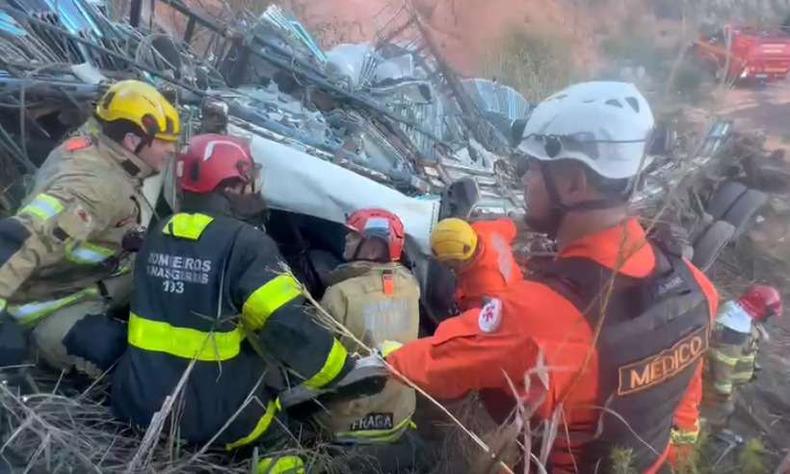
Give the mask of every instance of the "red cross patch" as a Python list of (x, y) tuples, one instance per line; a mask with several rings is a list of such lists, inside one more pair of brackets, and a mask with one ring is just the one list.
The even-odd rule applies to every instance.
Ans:
[(501, 324), (502, 318), (502, 304), (500, 300), (496, 298), (492, 298), (486, 302), (480, 312), (478, 323), (481, 330), (485, 333), (492, 333), (498, 330)]

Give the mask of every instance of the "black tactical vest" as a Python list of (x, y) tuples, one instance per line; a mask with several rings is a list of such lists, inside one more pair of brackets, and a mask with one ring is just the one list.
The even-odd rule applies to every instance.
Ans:
[[(598, 383), (597, 406), (601, 408), (597, 426), (588, 427), (583, 431), (570, 427), (570, 443), (575, 452), (582, 452), (576, 459), (579, 473), (609, 472), (612, 451), (616, 449), (631, 450), (632, 467), (641, 472), (653, 465), (668, 446), (674, 414), (687, 390), (693, 374), (708, 347), (709, 309), (705, 296), (684, 261), (653, 245), (657, 267), (647, 279), (638, 279), (619, 274), (591, 260), (583, 258), (563, 258), (542, 265), (536, 280), (547, 285), (570, 301), (584, 315), (594, 334), (600, 323), (600, 334), (595, 345), (598, 356)], [(566, 436), (557, 436), (556, 449), (568, 449)]]

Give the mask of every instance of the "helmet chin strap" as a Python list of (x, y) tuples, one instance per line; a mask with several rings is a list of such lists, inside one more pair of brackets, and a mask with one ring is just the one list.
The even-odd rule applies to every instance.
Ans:
[(547, 233), (551, 238), (556, 238), (560, 227), (564, 219), (569, 212), (581, 212), (594, 210), (609, 209), (622, 205), (622, 202), (611, 199), (602, 199), (587, 201), (570, 205), (563, 203), (562, 199), (557, 189), (556, 183), (553, 176), (546, 163), (540, 161), (539, 165), (551, 205), (550, 216), (541, 222), (527, 221), (528, 226), (531, 224), (536, 230)]
[(564, 214), (573, 211), (584, 211), (608, 209), (620, 206), (623, 202), (613, 199), (601, 199), (593, 200), (577, 203), (570, 205), (563, 203), (556, 186), (556, 183), (552, 174), (548, 167), (544, 162), (540, 162), (540, 168), (551, 204)]
[(155, 137), (153, 134), (145, 134), (141, 136), (139, 134), (140, 141), (136, 147), (135, 146), (134, 154), (139, 156), (139, 154), (146, 146), (150, 146), (153, 142)]

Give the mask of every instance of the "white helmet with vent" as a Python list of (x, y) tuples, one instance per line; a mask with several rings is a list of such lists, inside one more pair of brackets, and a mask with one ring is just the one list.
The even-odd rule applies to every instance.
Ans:
[(645, 154), (654, 124), (654, 119), (649, 105), (643, 96), (633, 84), (621, 82), (586, 82), (573, 85), (547, 98), (536, 107), (529, 118), (523, 133), (519, 150), (531, 157), (543, 161), (566, 159), (577, 160), (584, 163), (601, 176), (612, 179), (620, 179), (633, 177), (648, 164)]

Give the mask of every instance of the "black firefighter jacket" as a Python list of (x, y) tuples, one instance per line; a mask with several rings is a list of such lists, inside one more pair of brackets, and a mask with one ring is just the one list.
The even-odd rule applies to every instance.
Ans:
[(274, 241), (260, 230), (220, 213), (178, 213), (153, 228), (138, 256), (134, 275), (135, 293), (131, 306), (127, 352), (120, 361), (113, 383), (113, 408), (118, 415), (140, 426), (147, 426), (167, 397), (173, 394), (194, 358), (195, 363), (185, 382), (175, 408), (179, 415), (180, 438), (193, 443), (206, 442), (239, 412), (216, 440), (230, 450), (252, 443), (265, 434), (281, 410), (276, 397), (283, 384), (305, 383), (309, 388), (320, 388), (345, 375), (352, 364), (344, 347), (326, 330), (314, 322), (301, 305), (303, 299), (298, 283), (288, 271)]

